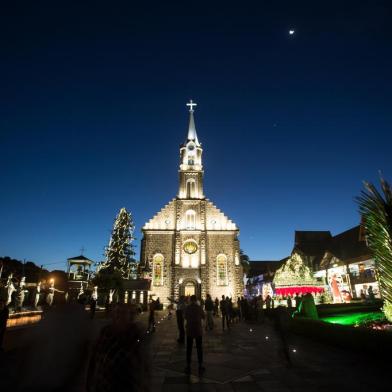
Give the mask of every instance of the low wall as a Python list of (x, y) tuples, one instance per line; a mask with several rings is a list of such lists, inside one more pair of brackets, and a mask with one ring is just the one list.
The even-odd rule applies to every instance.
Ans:
[(388, 331), (376, 330), (358, 327), (340, 325), (324, 322), (320, 320), (300, 319), (292, 319), (290, 323), (290, 331), (296, 334), (325, 343), (343, 348), (357, 351), (363, 353), (370, 353), (379, 357), (389, 358), (392, 351), (392, 332)]
[(316, 306), (318, 313), (319, 317), (323, 317), (332, 315), (336, 315), (344, 313), (367, 312), (378, 311), (382, 308), (383, 304), (381, 300), (378, 300), (373, 303), (365, 303), (359, 302), (355, 303), (333, 304), (320, 304)]

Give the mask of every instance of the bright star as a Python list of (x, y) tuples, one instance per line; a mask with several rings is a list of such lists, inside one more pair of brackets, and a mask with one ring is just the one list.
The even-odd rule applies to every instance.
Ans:
[(289, 30), (289, 35), (293, 35), (295, 32), (295, 30)]

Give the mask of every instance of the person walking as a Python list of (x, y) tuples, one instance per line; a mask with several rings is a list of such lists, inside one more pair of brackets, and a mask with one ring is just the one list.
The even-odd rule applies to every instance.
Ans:
[(232, 324), (234, 324), (234, 310), (233, 305), (232, 298), (226, 297), (226, 301), (228, 305), (228, 312), (229, 322)]
[(214, 303), (214, 317), (218, 317), (219, 313), (219, 300), (216, 296)]
[(266, 308), (268, 312), (271, 308), (272, 298), (271, 299), (270, 295), (267, 295), (266, 299), (265, 303), (266, 301)]
[(301, 298), (297, 292), (294, 298), (295, 302), (295, 310), (298, 311), (301, 300)]
[(237, 308), (238, 318), (240, 322), (242, 319), (241, 304), (241, 299), (239, 296), (237, 299)]
[(261, 294), (257, 297), (256, 306), (256, 319), (257, 321), (261, 321), (261, 323), (264, 323), (264, 312), (263, 308), (264, 302)]
[(225, 322), (228, 329), (230, 329), (229, 322), (228, 305), (227, 300), (226, 300), (224, 295), (222, 295), (222, 299), (220, 302), (220, 309), (222, 317), (222, 329), (225, 330)]
[(185, 339), (184, 318), (184, 312), (186, 308), (186, 303), (185, 296), (181, 295), (177, 304), (176, 315), (177, 325), (179, 333), (179, 336), (177, 340), (178, 343), (183, 344)]
[(207, 330), (213, 330), (214, 325), (213, 316), (214, 304), (210, 295), (211, 294), (207, 294), (207, 297), (204, 306), (206, 312), (207, 318), (205, 328)]
[(90, 315), (91, 319), (94, 319), (96, 310), (97, 300), (93, 294), (90, 299)]
[(199, 374), (202, 374), (205, 370), (203, 363), (202, 333), (202, 321), (205, 317), (202, 307), (198, 305), (196, 296), (192, 295), (190, 298), (190, 303), (185, 310), (186, 328), (187, 341), (186, 352), (186, 357), (187, 365), (185, 371), (189, 375), (191, 371), (191, 358), (192, 354), (193, 340), (197, 341), (196, 342), (199, 370)]
[(148, 327), (148, 331), (153, 332), (155, 332), (155, 316), (156, 304), (154, 300), (150, 296), (149, 312)]

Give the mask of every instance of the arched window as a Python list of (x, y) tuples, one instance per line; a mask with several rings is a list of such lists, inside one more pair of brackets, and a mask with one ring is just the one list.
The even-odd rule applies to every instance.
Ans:
[(163, 268), (164, 258), (162, 254), (155, 254), (153, 258), (153, 285), (156, 286), (162, 286), (163, 284)]
[(188, 179), (186, 183), (186, 196), (187, 198), (191, 198), (195, 197), (195, 193), (196, 187), (195, 179), (191, 178), (192, 179)]
[(217, 257), (217, 285), (220, 286), (225, 286), (228, 284), (227, 273), (227, 259), (226, 255), (220, 253)]
[(191, 230), (196, 228), (196, 212), (193, 210), (187, 210), (186, 213), (186, 228)]

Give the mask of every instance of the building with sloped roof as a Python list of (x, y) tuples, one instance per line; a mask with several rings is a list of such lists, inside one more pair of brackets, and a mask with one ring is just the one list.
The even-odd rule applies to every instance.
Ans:
[(364, 231), (361, 224), (334, 236), (328, 231), (295, 231), (295, 243), (293, 251), (299, 253), (307, 265), (313, 270), (316, 277), (323, 281), (330, 291), (335, 302), (344, 302), (352, 297), (359, 298), (369, 295), (369, 289), (374, 292), (375, 296), (379, 297), (379, 289), (376, 274), (375, 264), (370, 250), (367, 246)]

